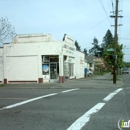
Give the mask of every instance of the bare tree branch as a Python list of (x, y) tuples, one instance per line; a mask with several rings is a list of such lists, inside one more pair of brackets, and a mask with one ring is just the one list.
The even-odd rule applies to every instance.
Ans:
[(16, 36), (15, 29), (14, 28), (8, 20), (7, 18), (3, 18), (3, 16), (0, 20), (0, 43), (2, 44), (6, 41), (12, 41), (12, 39)]

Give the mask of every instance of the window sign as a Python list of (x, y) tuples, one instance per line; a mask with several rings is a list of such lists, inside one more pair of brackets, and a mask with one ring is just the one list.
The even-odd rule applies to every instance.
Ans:
[(80, 59), (80, 64), (83, 64), (84, 63), (83, 59)]
[(43, 75), (49, 75), (49, 64), (43, 64), (42, 67)]

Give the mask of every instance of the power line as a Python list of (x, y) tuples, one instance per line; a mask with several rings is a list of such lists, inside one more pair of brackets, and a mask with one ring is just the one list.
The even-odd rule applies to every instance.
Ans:
[(114, 14), (114, 5), (113, 0), (111, 0), (112, 4), (112, 9)]
[(125, 37), (126, 39), (128, 35), (129, 37), (130, 34), (128, 34), (123, 37), (124, 38)]
[(100, 3), (103, 9), (107, 16), (108, 16), (107, 12), (102, 1), (103, 0), (99, 0)]
[(130, 40), (130, 38), (121, 38), (119, 39)]
[(76, 37), (90, 30), (94, 28), (106, 20), (108, 18), (106, 18), (104, 19), (98, 23), (91, 27), (89, 29), (82, 32), (72, 37)]
[(100, 3), (105, 13), (110, 24), (111, 26), (111, 23), (107, 12), (102, 1), (103, 0), (99, 0)]
[[(120, 0), (119, 4), (120, 2), (119, 6), (120, 10), (119, 12), (122, 12), (123, 8), (123, 0)], [(121, 38), (122, 36), (121, 37), (122, 34), (122, 28), (123, 27), (119, 26), (119, 34)], [(122, 19), (119, 19), (119, 21), (122, 25)], [(119, 39), (120, 39), (120, 38), (119, 37)]]

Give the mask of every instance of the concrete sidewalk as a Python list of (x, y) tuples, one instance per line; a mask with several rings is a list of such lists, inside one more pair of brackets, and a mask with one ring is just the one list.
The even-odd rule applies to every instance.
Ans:
[(83, 89), (92, 88), (112, 88), (116, 87), (118, 88), (123, 86), (124, 84), (122, 77), (122, 75), (118, 76), (118, 79), (116, 84), (113, 84), (113, 75), (112, 75), (109, 73), (108, 73), (104, 75), (94, 75), (91, 77), (84, 78), (75, 80), (69, 80), (64, 83), (51, 83), (35, 84), (8, 84), (4, 87), (6, 88), (10, 87), (11, 88), (39, 88), (52, 89), (50, 88), (59, 89), (64, 89), (79, 88)]
[[(113, 84), (113, 74), (112, 76), (109, 72), (108, 74), (95, 76), (91, 77), (91, 78), (89, 77), (81, 79), (73, 80), (68, 81), (70, 82), (65, 82), (65, 83), (58, 86), (61, 88), (84, 88), (82, 89), (89, 88), (113, 88), (117, 87), (118, 88), (123, 86), (124, 84), (122, 77), (122, 75), (118, 76), (118, 80), (117, 80), (116, 84)], [(55, 87), (50, 87), (53, 88), (57, 88), (57, 86), (53, 86)]]

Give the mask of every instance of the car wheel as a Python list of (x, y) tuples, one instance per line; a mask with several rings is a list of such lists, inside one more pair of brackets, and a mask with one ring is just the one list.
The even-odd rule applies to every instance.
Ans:
[(89, 73), (88, 76), (91, 77), (93, 75)]

